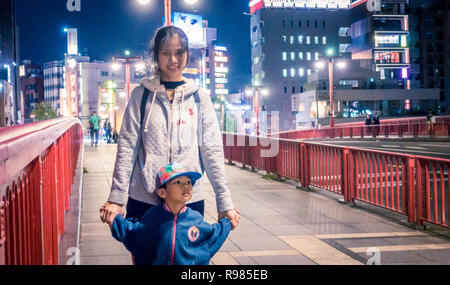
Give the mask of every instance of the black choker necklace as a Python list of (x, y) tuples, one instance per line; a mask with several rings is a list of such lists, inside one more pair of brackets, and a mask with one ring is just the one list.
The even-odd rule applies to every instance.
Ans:
[(170, 82), (168, 81), (160, 81), (161, 84), (165, 86), (166, 89), (170, 90), (175, 89), (180, 86), (186, 83), (185, 82), (185, 81)]

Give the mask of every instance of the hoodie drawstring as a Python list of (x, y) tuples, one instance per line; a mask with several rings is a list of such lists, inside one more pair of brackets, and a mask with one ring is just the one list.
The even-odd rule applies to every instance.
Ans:
[(152, 103), (151, 104), (149, 112), (147, 116), (147, 120), (145, 126), (144, 131), (147, 131), (148, 129), (149, 122), (150, 120), (150, 116), (155, 102), (156, 96), (156, 88), (153, 93)]
[(180, 122), (178, 132), (178, 141), (181, 148), (181, 130), (183, 123), (183, 112), (184, 96), (184, 90), (182, 90), (182, 97), (181, 104), (179, 110), (179, 114), (180, 112), (179, 118)]

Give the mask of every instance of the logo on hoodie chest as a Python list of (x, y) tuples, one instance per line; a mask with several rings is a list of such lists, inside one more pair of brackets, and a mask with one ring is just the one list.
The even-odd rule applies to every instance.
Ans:
[(199, 227), (193, 226), (191, 227), (190, 227), (187, 234), (189, 239), (191, 242), (195, 242), (199, 237), (200, 236), (200, 232), (198, 228)]
[[(192, 108), (189, 108), (188, 112), (189, 116), (183, 116), (183, 118), (186, 118), (188, 120), (192, 120), (193, 115), (194, 117), (194, 112)], [(177, 126), (182, 125), (186, 125), (188, 121), (179, 119), (177, 122)]]

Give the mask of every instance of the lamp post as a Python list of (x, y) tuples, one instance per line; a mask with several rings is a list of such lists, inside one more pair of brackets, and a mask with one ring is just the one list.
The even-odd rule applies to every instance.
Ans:
[[(334, 110), (333, 97), (334, 93), (333, 72), (334, 62), (335, 64), (334, 50), (330, 48), (326, 52), (327, 59), (328, 63), (328, 73), (329, 89), (330, 111), (330, 127), (333, 128), (334, 126)], [(316, 68), (320, 69), (324, 68), (325, 64), (320, 61), (316, 63)], [(344, 68), (346, 65), (346, 63), (340, 60), (337, 64), (339, 68)]]
[[(130, 55), (130, 51), (126, 50), (125, 52), (125, 56), (117, 57), (113, 57), (113, 61), (125, 63), (126, 69), (126, 82), (127, 102), (128, 102), (130, 95), (130, 64), (133, 62), (137, 62), (142, 61), (142, 57), (141, 56), (137, 56), (133, 57)], [(112, 66), (113, 69), (116, 70), (121, 67), (116, 64), (118, 63), (114, 63)]]
[(266, 89), (262, 86), (249, 86), (247, 90), (245, 92), (247, 96), (254, 96), (253, 101), (253, 107), (254, 111), (256, 114), (256, 135), (259, 136), (259, 94), (266, 95), (268, 94), (268, 90)]

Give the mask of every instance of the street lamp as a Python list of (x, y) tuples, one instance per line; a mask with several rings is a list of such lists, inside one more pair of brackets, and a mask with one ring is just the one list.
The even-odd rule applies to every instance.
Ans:
[[(333, 80), (333, 66), (335, 62), (334, 51), (332, 48), (328, 48), (330, 49), (327, 49), (326, 54), (328, 62), (328, 67), (329, 87), (330, 109), (330, 127), (333, 128), (334, 126), (334, 114), (333, 95), (334, 91)], [(325, 63), (322, 61), (320, 61), (315, 64), (318, 69), (322, 69), (325, 67)], [(346, 64), (344, 61), (339, 61), (335, 64), (340, 68), (345, 68)]]
[(246, 90), (245, 92), (247, 96), (251, 96), (254, 95), (254, 102), (253, 100), (254, 111), (256, 114), (256, 135), (259, 136), (259, 95), (260, 91), (263, 96), (267, 96), (270, 92), (265, 88), (261, 86), (249, 86)]
[[(133, 62), (142, 62), (142, 57), (140, 56), (132, 57), (130, 56), (130, 52), (131, 51), (127, 50), (125, 52), (125, 56), (123, 57), (113, 57), (113, 61), (115, 61), (111, 66), (113, 70), (117, 70), (121, 67), (119, 62), (125, 63), (126, 67), (126, 82), (127, 98), (127, 102), (128, 102), (130, 95), (130, 64)], [(145, 70), (145, 65), (144, 68)]]

